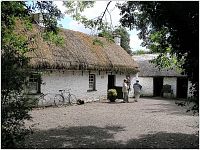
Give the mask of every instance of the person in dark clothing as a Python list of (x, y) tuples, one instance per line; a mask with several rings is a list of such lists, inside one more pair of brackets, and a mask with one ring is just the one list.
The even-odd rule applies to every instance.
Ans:
[(139, 80), (136, 80), (136, 82), (133, 86), (134, 91), (135, 101), (136, 102), (139, 100), (141, 92), (142, 87), (139, 83)]

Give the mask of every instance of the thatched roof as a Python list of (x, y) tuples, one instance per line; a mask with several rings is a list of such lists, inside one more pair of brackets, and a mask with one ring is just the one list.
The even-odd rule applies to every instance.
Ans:
[(183, 76), (185, 75), (181, 75), (179, 71), (175, 69), (163, 69), (159, 70), (158, 67), (157, 67), (153, 64), (148, 61), (151, 60), (157, 56), (158, 55), (147, 54), (143, 54), (145, 55), (133, 56), (133, 57), (137, 63), (138, 63), (140, 72), (139, 71), (139, 76), (144, 77), (153, 77), (157, 76), (170, 77), (174, 77)]
[(64, 29), (60, 29), (59, 33), (64, 39), (64, 45), (57, 46), (54, 44), (47, 44), (50, 42), (45, 41), (40, 34), (41, 32), (38, 26), (35, 24), (32, 31), (23, 31), (21, 28), (21, 32), (25, 32), (30, 37), (36, 35), (34, 42), (30, 45), (36, 49), (32, 52), (27, 55), (32, 59), (30, 60), (32, 68), (49, 69), (58, 69), (81, 70), (98, 70), (113, 71), (117, 71), (129, 73), (134, 73), (138, 72), (138, 65), (125, 50), (121, 47), (112, 42), (107, 41), (105, 38), (97, 37), (103, 44), (103, 46), (97, 44), (93, 44), (95, 37), (80, 32), (69, 30)]

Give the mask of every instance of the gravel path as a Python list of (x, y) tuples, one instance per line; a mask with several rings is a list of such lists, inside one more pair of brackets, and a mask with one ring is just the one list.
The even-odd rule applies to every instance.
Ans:
[(199, 148), (199, 142), (198, 132), (199, 116), (193, 116), (192, 113), (186, 113), (186, 108), (177, 106), (173, 100), (163, 100), (142, 98), (139, 102), (133, 103), (120, 103), (119, 101), (115, 103), (101, 102), (87, 103), (83, 105), (71, 106), (56, 108), (35, 109), (30, 113), (34, 120), (26, 122), (26, 127), (33, 125), (33, 134), (27, 138), (27, 147), (30, 148), (161, 148), (179, 148), (177, 149), (186, 148)]

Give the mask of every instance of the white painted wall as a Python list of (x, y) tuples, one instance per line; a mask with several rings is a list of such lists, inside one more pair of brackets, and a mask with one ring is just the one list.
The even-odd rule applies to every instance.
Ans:
[[(96, 72), (90, 72), (91, 74), (95, 74), (96, 78), (96, 91), (87, 91), (89, 88), (89, 73), (88, 71), (84, 71), (82, 76), (82, 71), (63, 71), (65, 72), (59, 71), (55, 71), (51, 73), (45, 73), (42, 75), (42, 79), (41, 92), (45, 94), (47, 93), (51, 93), (51, 97), (52, 97), (49, 101), (49, 103), (53, 103), (53, 98), (55, 94), (59, 93), (58, 90), (63, 89), (71, 89), (71, 93), (75, 95), (78, 99), (82, 99), (86, 101), (87, 102), (92, 101), (96, 101), (102, 98), (107, 98), (107, 94), (108, 74), (105, 73), (107, 72), (100, 72), (100, 76), (98, 71)], [(122, 86), (123, 80), (126, 76), (125, 74), (121, 75), (117, 74), (112, 74), (117, 76), (116, 77), (115, 86)]]
[[(140, 83), (142, 86), (142, 95), (145, 96), (153, 96), (153, 77), (139, 77), (141, 76), (133, 78), (132, 82), (132, 86), (135, 83), (136, 79), (140, 81)], [(164, 77), (163, 81), (163, 85), (167, 84), (172, 86), (170, 87), (172, 88), (174, 97), (178, 96), (177, 95), (177, 78), (175, 77)], [(192, 96), (191, 95), (189, 92), (189, 88), (191, 87), (191, 82), (188, 82), (188, 97)]]
[(99, 74), (95, 72), (91, 72), (92, 75), (94, 73), (96, 76), (96, 90), (98, 91), (93, 91), (89, 92), (87, 91), (89, 88), (89, 72), (83, 72), (83, 76), (81, 71), (71, 71), (60, 72), (56, 71), (56, 72), (45, 74), (42, 77), (42, 82), (45, 84), (41, 86), (41, 92), (45, 94), (48, 93), (53, 93), (51, 94), (59, 93), (58, 90), (61, 89), (71, 89), (71, 93), (73, 93), (79, 99), (83, 99), (87, 101), (94, 101), (98, 99), (103, 96), (106, 96), (107, 90), (107, 82), (108, 78), (106, 74), (102, 72)]
[(177, 78), (175, 77), (164, 77), (163, 81), (163, 85), (167, 84), (170, 85), (171, 85), (171, 89), (173, 90), (173, 94), (175, 98), (177, 95)]
[(136, 84), (136, 80), (139, 80), (139, 84), (140, 83), (142, 87), (141, 94), (143, 96), (153, 96), (153, 78), (151, 77), (137, 77), (137, 74), (136, 76), (132, 81), (132, 86), (135, 82)]

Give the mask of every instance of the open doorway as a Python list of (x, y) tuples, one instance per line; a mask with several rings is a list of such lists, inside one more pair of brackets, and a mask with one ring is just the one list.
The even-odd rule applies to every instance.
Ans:
[(185, 77), (178, 77), (177, 80), (177, 98), (187, 98), (188, 86), (188, 79)]
[(162, 91), (161, 93), (163, 86), (163, 77), (154, 77), (153, 80), (153, 94), (155, 97), (157, 96), (161, 97), (159, 96), (162, 96)]
[(111, 89), (115, 87), (115, 80), (116, 76), (114, 75), (108, 75), (108, 89)]

